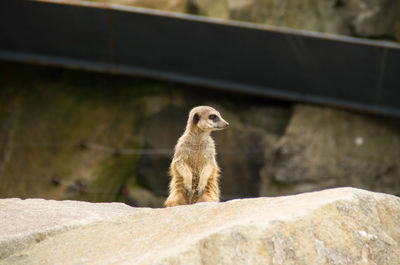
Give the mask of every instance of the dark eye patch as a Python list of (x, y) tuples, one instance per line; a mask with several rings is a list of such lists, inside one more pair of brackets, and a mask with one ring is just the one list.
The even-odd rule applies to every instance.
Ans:
[(214, 121), (214, 122), (219, 120), (218, 116), (213, 114), (211, 114), (210, 116), (209, 114), (209, 119)]
[(195, 124), (197, 124), (199, 122), (200, 118), (200, 116), (196, 113), (193, 118), (194, 125)]

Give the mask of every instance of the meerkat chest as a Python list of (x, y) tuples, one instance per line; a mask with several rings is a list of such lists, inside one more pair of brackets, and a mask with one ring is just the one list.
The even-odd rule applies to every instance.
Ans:
[(215, 149), (211, 146), (207, 146), (203, 148), (191, 148), (191, 149), (188, 153), (187, 159), (187, 163), (190, 167), (191, 168), (193, 173), (195, 174), (199, 174), (204, 166), (205, 166), (212, 161), (214, 156), (215, 156)]
[(204, 165), (209, 162), (213, 155), (211, 151), (209, 150), (192, 150), (187, 158), (188, 158), (189, 165), (190, 164), (194, 166), (199, 166)]

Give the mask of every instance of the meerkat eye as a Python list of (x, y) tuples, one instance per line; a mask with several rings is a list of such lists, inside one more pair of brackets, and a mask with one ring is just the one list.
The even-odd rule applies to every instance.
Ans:
[(218, 116), (217, 115), (211, 114), (210, 116), (209, 114), (209, 119), (215, 121), (213, 122), (218, 121)]
[(194, 116), (193, 120), (194, 124), (197, 124), (199, 122), (200, 118), (200, 116), (196, 113)]

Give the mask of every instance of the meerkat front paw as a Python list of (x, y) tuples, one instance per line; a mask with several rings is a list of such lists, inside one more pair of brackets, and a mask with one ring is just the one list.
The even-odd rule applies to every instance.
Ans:
[(204, 188), (199, 188), (197, 192), (197, 196), (200, 197), (203, 193), (204, 192)]
[(192, 188), (188, 186), (185, 186), (185, 189), (188, 197), (191, 197), (193, 195)]

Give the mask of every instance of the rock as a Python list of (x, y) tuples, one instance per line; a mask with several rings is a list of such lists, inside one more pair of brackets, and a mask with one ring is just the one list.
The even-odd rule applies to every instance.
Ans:
[[(144, 105), (138, 98), (138, 91), (114, 82), (116, 89), (111, 92), (107, 92), (109, 85), (106, 79), (100, 80), (88, 73), (73, 77), (68, 75), (64, 70), (52, 69), (59, 81), (53, 83), (43, 75), (30, 79), (30, 75), (34, 76), (41, 71), (37, 67), (24, 66), (30, 69), (24, 73), (29, 73), (26, 78), (31, 80), (29, 87), (11, 85), (12, 81), (4, 85), (0, 92), (0, 176), (1, 180), (0, 191), (1, 197), (38, 197), (50, 199), (81, 199), (97, 201), (115, 201), (118, 190), (130, 176), (134, 178), (137, 156), (128, 155), (118, 156), (114, 155), (115, 148), (134, 149), (141, 149), (140, 134), (140, 126)], [(81, 194), (74, 187), (77, 181), (85, 181), (88, 185), (87, 193)], [(14, 75), (6, 76), (9, 80), (22, 75), (21, 68), (8, 67)], [(52, 176), (57, 176), (61, 183), (57, 186), (51, 184)], [(72, 80), (80, 80), (84, 83), (66, 85)], [(95, 144), (90, 148), (83, 148), (83, 142)], [(95, 92), (86, 82), (98, 88)], [(152, 81), (148, 83), (148, 87), (152, 88)], [(38, 103), (48, 101), (47, 105)], [(140, 88), (140, 84), (136, 84), (135, 88)]]
[(0, 199), (0, 217), (2, 221), (0, 224), (0, 264), (5, 257), (7, 257), (20, 250), (36, 244), (45, 239), (73, 229), (99, 221), (105, 221), (120, 216), (124, 216), (127, 214), (135, 211), (135, 209), (120, 203), (92, 203), (73, 201), (59, 201), (39, 199), (31, 199), (23, 200), (14, 198), (12, 199)]
[[(400, 123), (392, 119), (320, 107), (297, 106), (293, 108), (293, 104), (235, 94), (129, 77), (86, 73), (35, 66), (23, 66), (16, 64), (0, 67), (9, 73), (0, 93), (0, 197), (10, 197), (82, 200), (96, 202), (120, 201), (137, 206), (161, 207), (160, 201), (168, 194), (168, 170), (174, 147), (186, 124), (188, 111), (194, 106), (204, 104), (214, 106), (230, 124), (229, 129), (213, 133), (216, 144), (218, 162), (222, 169), (221, 187), (223, 200), (247, 197), (284, 195), (340, 186), (351, 186), (400, 195), (400, 153)], [(26, 88), (24, 80), (29, 80), (30, 86)], [(124, 196), (121, 192), (124, 187), (128, 189)]]
[(100, 2), (113, 4), (126, 5), (140, 7), (169, 11), (176, 12), (185, 12), (187, 7), (187, 0), (96, 0), (96, 2)]
[(189, 0), (189, 11), (196, 14), (206, 16), (225, 19), (229, 19), (230, 17), (228, 5), (227, 1), (223, 1), (203, 0)]
[(165, 197), (156, 196), (155, 194), (148, 190), (140, 187), (135, 187), (131, 189), (128, 189), (127, 199), (126, 200), (129, 205), (139, 207), (145, 207), (160, 208), (164, 206), (164, 202), (167, 198)]
[[(187, 118), (186, 110), (183, 109), (171, 104), (162, 109), (150, 116), (145, 120), (143, 125), (144, 133), (144, 149), (150, 151), (141, 156), (138, 162), (138, 183), (147, 189), (152, 190), (155, 194), (160, 195), (167, 196), (169, 179), (168, 171), (174, 151), (174, 147), (178, 139), (183, 132), (186, 124)], [(151, 105), (150, 103), (145, 106)]]
[(323, 1), (301, 0), (291, 1), (237, 0), (209, 1), (211, 0), (190, 0), (190, 10), (194, 13), (202, 15), (220, 18), (254, 22), (285, 27), (338, 34), (353, 35), (358, 36), (387, 38), (400, 40), (398, 33), (400, 17), (400, 2), (389, 0), (333, 0)]
[(228, 109), (221, 106), (216, 106), (225, 119), (230, 123), (229, 129), (213, 134), (217, 147), (217, 159), (222, 171), (221, 176), (221, 181), (222, 199), (224, 200), (241, 197), (255, 197), (259, 195), (260, 174), (261, 170), (271, 159), (271, 149), (283, 133), (291, 114), (291, 109), (280, 106), (270, 106), (232, 109)]
[[(148, 206), (158, 207), (154, 200), (139, 200), (141, 196), (120, 196), (123, 188), (133, 188), (150, 192), (156, 198), (168, 196), (168, 170), (175, 145), (186, 125), (188, 112), (193, 106), (206, 104), (216, 107), (231, 124), (228, 130), (213, 133), (217, 147), (218, 161), (222, 169), (221, 187), (223, 200), (241, 197), (257, 196), (259, 192), (260, 171), (271, 158), (274, 143), (282, 136), (291, 114), (291, 104), (284, 104), (262, 99), (201, 88), (191, 88), (181, 85), (137, 78), (88, 73), (34, 66), (22, 66), (18, 64), (0, 64), (0, 69), (14, 74), (8, 74), (0, 94), (0, 197), (36, 198), (80, 200), (95, 202), (120, 201), (144, 207), (144, 201), (149, 202)], [(30, 86), (26, 88), (24, 80), (29, 80)], [(39, 102), (50, 101), (46, 105)]]
[(139, 264), (341, 264), (400, 264), (400, 199), (394, 196), (350, 188), (341, 188), (285, 197), (235, 200), (224, 203), (206, 203), (162, 209), (131, 208), (120, 203), (106, 204), (95, 204), (82, 202), (8, 199), (0, 200), (0, 213), (2, 220), (0, 232), (0, 264), (43, 264)]
[(394, 194), (398, 194), (400, 189), (400, 182), (398, 177), (400, 173), (400, 124), (398, 120), (383, 120), (378, 117), (370, 117), (341, 110), (298, 105), (294, 109), (294, 113), (286, 129), (284, 136), (277, 142), (271, 163), (265, 166), (261, 175), (261, 181), (260, 194), (266, 196), (282, 194), (290, 194), (320, 189), (347, 185)]
[(350, 21), (349, 25), (355, 35), (359, 36), (368, 37), (383, 37), (388, 36), (396, 38), (398, 42), (400, 40), (397, 35), (396, 30), (396, 25), (400, 20), (400, 1), (383, 0), (379, 0), (371, 1), (362, 0), (354, 1), (351, 2), (355, 2), (355, 6), (357, 11)]

